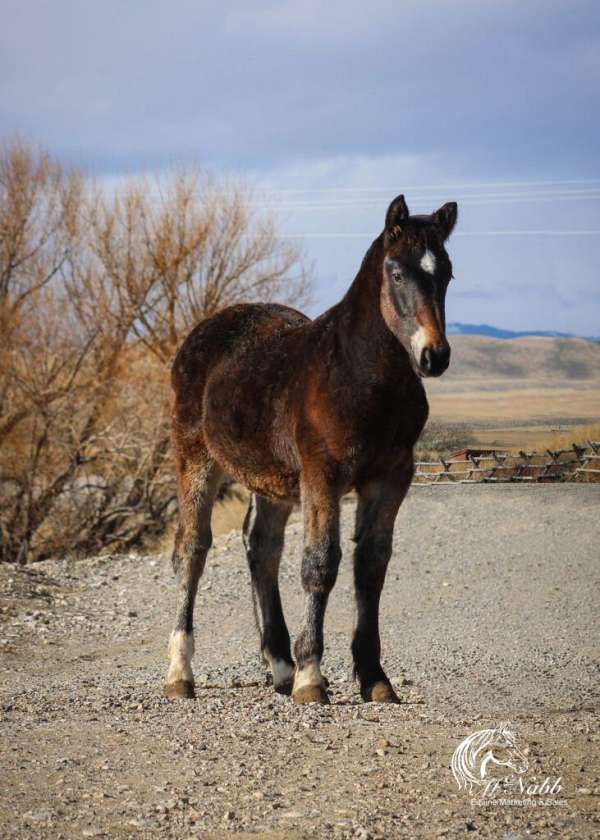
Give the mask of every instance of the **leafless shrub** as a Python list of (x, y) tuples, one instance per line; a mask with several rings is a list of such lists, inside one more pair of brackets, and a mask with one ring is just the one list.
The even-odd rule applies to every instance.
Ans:
[(90, 552), (104, 547), (121, 551), (161, 532), (174, 513), (175, 489), (169, 457), (168, 404), (168, 373), (171, 357), (184, 334), (201, 318), (230, 303), (242, 300), (275, 299), (303, 303), (309, 288), (299, 252), (278, 239), (272, 220), (253, 217), (245, 192), (232, 186), (217, 192), (194, 173), (181, 173), (163, 184), (128, 183), (109, 196), (77, 173), (66, 172), (45, 154), (36, 155), (21, 144), (12, 143), (0, 155), (0, 560), (26, 562), (62, 552)]

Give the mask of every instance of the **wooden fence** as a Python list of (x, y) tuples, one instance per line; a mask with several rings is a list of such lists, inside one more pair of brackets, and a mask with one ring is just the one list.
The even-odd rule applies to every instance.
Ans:
[(495, 450), (488, 451), (480, 455), (471, 454), (468, 450), (458, 456), (450, 456), (447, 460), (441, 457), (437, 460), (417, 462), (413, 484), (448, 484), (516, 482), (600, 482), (600, 441), (588, 441), (584, 447), (575, 445), (567, 449), (512, 453)]

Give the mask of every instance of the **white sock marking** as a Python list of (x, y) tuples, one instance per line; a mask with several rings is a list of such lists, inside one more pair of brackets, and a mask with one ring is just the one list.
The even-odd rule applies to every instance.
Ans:
[(318, 660), (314, 660), (309, 660), (302, 669), (296, 669), (295, 680), (294, 678), (293, 693), (306, 686), (323, 686), (323, 680)]
[(168, 655), (170, 659), (170, 663), (167, 678), (167, 685), (182, 679), (193, 683), (193, 674), (191, 666), (191, 662), (194, 651), (194, 643), (193, 636), (182, 631), (173, 631), (169, 640)]
[(290, 681), (294, 673), (294, 668), (287, 662), (281, 659), (273, 658), (266, 648), (264, 652), (269, 663), (272, 674), (274, 687), (278, 687)]

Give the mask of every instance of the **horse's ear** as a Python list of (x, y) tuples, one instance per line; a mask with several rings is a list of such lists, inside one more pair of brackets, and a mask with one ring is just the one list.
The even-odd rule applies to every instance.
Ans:
[(455, 226), (457, 219), (457, 206), (456, 202), (448, 202), (432, 214), (432, 218), (435, 224), (439, 229), (442, 235), (444, 241), (450, 236)]
[(390, 204), (386, 214), (385, 225), (386, 233), (393, 238), (397, 238), (402, 232), (402, 223), (408, 218), (410, 214), (403, 195), (399, 195)]

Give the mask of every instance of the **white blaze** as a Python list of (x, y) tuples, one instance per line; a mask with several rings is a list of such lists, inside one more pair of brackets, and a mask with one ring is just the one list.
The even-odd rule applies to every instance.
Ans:
[(436, 261), (435, 256), (428, 248), (422, 257), (420, 262), (420, 266), (423, 271), (432, 275), (435, 273), (436, 267)]
[(420, 362), (421, 354), (427, 343), (427, 333), (423, 327), (419, 327), (419, 329), (414, 332), (410, 339), (414, 357), (418, 364), (419, 360)]

